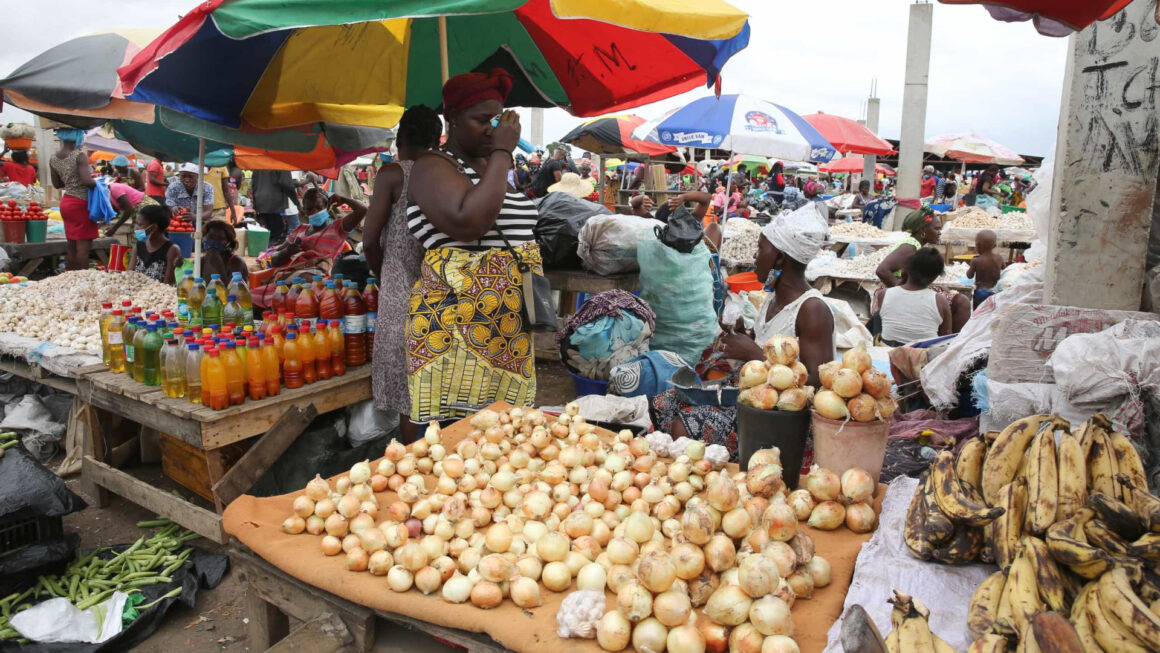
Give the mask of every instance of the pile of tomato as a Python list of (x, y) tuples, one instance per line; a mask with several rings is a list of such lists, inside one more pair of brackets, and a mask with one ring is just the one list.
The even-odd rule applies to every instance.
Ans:
[(194, 229), (193, 225), (189, 222), (177, 216), (171, 218), (168, 228), (169, 233), (192, 233)]
[(15, 200), (8, 200), (7, 205), (0, 205), (0, 220), (13, 221), (47, 220), (38, 202), (29, 202), (28, 206), (26, 210), (22, 210)]

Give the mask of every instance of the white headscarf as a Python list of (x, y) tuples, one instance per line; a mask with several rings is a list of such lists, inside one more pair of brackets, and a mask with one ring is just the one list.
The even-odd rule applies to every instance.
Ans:
[(782, 252), (797, 261), (807, 264), (816, 257), (828, 236), (828, 226), (826, 220), (822, 218), (816, 204), (811, 202), (787, 215), (776, 217), (762, 229), (762, 236)]

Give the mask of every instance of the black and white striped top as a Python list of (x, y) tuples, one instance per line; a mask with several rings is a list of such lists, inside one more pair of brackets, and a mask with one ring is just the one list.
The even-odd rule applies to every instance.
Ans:
[[(458, 241), (438, 231), (423, 214), (419, 206), (415, 202), (410, 202), (407, 209), (408, 228), (425, 249), (452, 247), (473, 251), (481, 251), (504, 247), (504, 242), (499, 233), (494, 228), (490, 230), (478, 241), (466, 242)], [(538, 210), (534, 202), (523, 193), (511, 190), (509, 186), (496, 223), (511, 244), (515, 246), (534, 239), (533, 229), (538, 219)], [(474, 184), (478, 184), (481, 176), (462, 160), (449, 153), (458, 162), (467, 178)]]

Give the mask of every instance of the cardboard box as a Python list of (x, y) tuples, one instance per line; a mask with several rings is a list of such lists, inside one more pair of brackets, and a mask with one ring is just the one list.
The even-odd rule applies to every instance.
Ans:
[(994, 337), (988, 365), (988, 378), (1001, 383), (1053, 383), (1054, 379), (1046, 363), (1061, 341), (1073, 334), (1098, 332), (1127, 319), (1146, 320), (1157, 320), (1157, 314), (1131, 311), (1112, 311), (1063, 306), (1028, 304), (1014, 304), (1000, 309), (994, 327)]

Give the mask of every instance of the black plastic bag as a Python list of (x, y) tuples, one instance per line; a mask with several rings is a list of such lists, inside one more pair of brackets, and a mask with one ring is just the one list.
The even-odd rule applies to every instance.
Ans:
[(64, 571), (74, 558), (79, 541), (79, 535), (69, 534), (64, 536), (47, 538), (4, 554), (0, 556), (0, 596), (8, 596), (13, 593), (19, 593), (35, 585), (41, 576), (58, 574)]
[(39, 516), (60, 516), (84, 509), (87, 505), (81, 498), (68, 489), (63, 481), (37, 461), (21, 447), (11, 447), (0, 460), (0, 517), (8, 521)]
[(547, 195), (539, 204), (539, 218), (533, 231), (540, 248), (544, 267), (554, 269), (581, 269), (581, 260), (577, 253), (579, 233), (585, 222), (594, 215), (607, 215), (613, 213), (605, 207), (561, 192), (554, 192)]
[(703, 227), (700, 220), (695, 217), (687, 208), (681, 206), (671, 212), (666, 225), (655, 229), (657, 237), (662, 243), (679, 252), (686, 254), (691, 253), (696, 246), (701, 241), (703, 234)]

